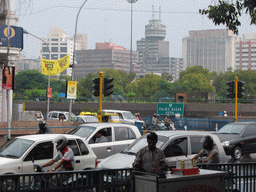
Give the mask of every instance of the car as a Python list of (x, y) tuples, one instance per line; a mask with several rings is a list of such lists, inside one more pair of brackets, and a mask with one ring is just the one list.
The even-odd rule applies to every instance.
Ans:
[[(120, 123), (119, 116), (118, 114), (110, 113), (102, 113), (102, 122), (118, 123)], [(82, 112), (81, 111), (80, 116), (89, 115), (97, 117), (99, 119), (100, 117), (101, 116), (96, 113), (90, 112)]]
[[(219, 139), (216, 135), (206, 131), (202, 132), (198, 131), (158, 131), (154, 132), (158, 135), (158, 141), (156, 147), (160, 149), (164, 152), (168, 166), (175, 166), (177, 161), (185, 160), (189, 160), (197, 154), (202, 149), (202, 145), (201, 141), (203, 137), (208, 135), (211, 136), (215, 144), (219, 151), (220, 163), (227, 163), (227, 157)], [(135, 141), (120, 153), (118, 153), (107, 158), (102, 160), (98, 165), (98, 168), (105, 169), (115, 169), (132, 168), (132, 164), (136, 157), (137, 152), (143, 147), (147, 146), (147, 133)], [(207, 157), (203, 157), (201, 160), (205, 159)]]
[(37, 116), (37, 120), (40, 120), (38, 121), (43, 120), (44, 120), (44, 117), (41, 111), (36, 111)]
[[(59, 121), (61, 116), (62, 118), (63, 116), (63, 121), (69, 121), (69, 112), (63, 111), (50, 111), (47, 117), (47, 120), (55, 121)], [(74, 117), (75, 116), (72, 112), (71, 115), (71, 117)]]
[[(114, 154), (120, 152), (124, 149), (135, 140), (141, 136), (141, 134), (136, 126), (132, 125), (116, 123), (89, 123), (87, 124), (83, 124), (76, 127), (69, 131), (67, 134), (70, 134), (79, 136), (85, 138), (88, 143), (96, 155), (98, 159), (102, 159)], [(108, 141), (103, 143), (96, 143), (96, 136), (99, 131), (102, 131), (104, 136), (108, 139)]]
[(256, 153), (256, 122), (234, 122), (236, 123), (231, 123), (227, 124), (217, 131), (216, 134), (219, 138), (222, 143), (222, 144), (227, 155), (231, 155), (234, 159), (238, 160), (244, 155), (248, 155), (251, 153)]
[(75, 116), (71, 118), (71, 121), (75, 123), (93, 123), (98, 122), (98, 118), (94, 116), (90, 115), (85, 115), (87, 116)]
[[(42, 165), (51, 160), (57, 152), (56, 147), (56, 143), (52, 143), (53, 139), (61, 134), (37, 134), (33, 135), (20, 136), (12, 139), (0, 147), (0, 174), (11, 174), (30, 173), (34, 173), (34, 164)], [(73, 135), (65, 135), (68, 140), (68, 146), (74, 151), (76, 165), (75, 166), (75, 170), (91, 169), (96, 167), (98, 162), (96, 156), (92, 150), (84, 140), (83, 138)], [(55, 164), (46, 168), (47, 170), (52, 168), (57, 165)]]
[(106, 109), (101, 110), (106, 113), (114, 113), (119, 115), (120, 122), (124, 124), (130, 124), (134, 125), (137, 121), (137, 123), (141, 123), (143, 127), (144, 125), (145, 127), (145, 122), (142, 120), (140, 120), (133, 115), (130, 111), (118, 110)]

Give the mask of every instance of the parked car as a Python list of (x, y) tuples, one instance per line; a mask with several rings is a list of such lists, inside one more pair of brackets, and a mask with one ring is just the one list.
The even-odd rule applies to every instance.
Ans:
[[(176, 161), (185, 160), (191, 159), (195, 155), (199, 153), (202, 148), (203, 144), (200, 142), (203, 137), (207, 135), (211, 136), (213, 140), (219, 151), (220, 163), (227, 163), (227, 158), (224, 150), (222, 146), (220, 141), (217, 136), (208, 132), (190, 131), (158, 131), (154, 132), (158, 135), (158, 141), (156, 145), (159, 149), (163, 150), (168, 164), (168, 166), (176, 166)], [(98, 165), (99, 168), (106, 169), (113, 169), (132, 168), (132, 163), (134, 162), (136, 155), (139, 150), (147, 145), (147, 133), (135, 141), (120, 153), (118, 153), (107, 158), (102, 160)], [(205, 158), (207, 157), (203, 157), (202, 160)]]
[(142, 120), (140, 120), (133, 115), (130, 111), (116, 110), (108, 109), (104, 109), (103, 112), (108, 113), (114, 113), (119, 115), (120, 122), (124, 124), (131, 124), (133, 125), (137, 122), (142, 124), (142, 126), (145, 126), (145, 122)]
[[(103, 113), (102, 116), (102, 122), (116, 123), (120, 123), (119, 115), (118, 114), (110, 113)], [(81, 111), (80, 116), (87, 115), (89, 115), (97, 117), (99, 119), (100, 117), (101, 116), (96, 113), (88, 112), (82, 112)]]
[(219, 138), (222, 143), (222, 144), (227, 155), (231, 155), (234, 159), (238, 160), (239, 159), (244, 155), (248, 155), (251, 153), (256, 153), (256, 122), (237, 122), (235, 123), (231, 123), (227, 124), (220, 129), (216, 134)]
[[(34, 163), (42, 165), (51, 160), (57, 152), (56, 147), (56, 143), (52, 143), (53, 139), (55, 138), (60, 134), (38, 134), (32, 135), (20, 136), (12, 139), (0, 147), (0, 174), (9, 174), (30, 173), (34, 173)], [(73, 135), (65, 135), (68, 140), (68, 146), (74, 151), (76, 165), (75, 166), (75, 170), (80, 170), (94, 168), (97, 166), (97, 158), (92, 150), (84, 140), (83, 138)], [(55, 164), (46, 168), (47, 170), (52, 168), (57, 165)]]
[(98, 118), (94, 116), (90, 115), (85, 115), (87, 116), (75, 116), (71, 118), (71, 121), (77, 123), (93, 123), (98, 122)]
[[(69, 121), (69, 112), (61, 111), (50, 111), (48, 115), (47, 120), (59, 121), (61, 116), (62, 116), (64, 121)], [(75, 116), (72, 112), (71, 115), (71, 117), (74, 117)]]
[[(94, 152), (98, 158), (98, 159), (102, 159), (114, 154), (120, 152), (124, 149), (135, 140), (141, 136), (141, 134), (136, 126), (124, 124), (114, 123), (90, 123), (88, 124), (83, 124), (76, 127), (69, 131), (67, 134), (70, 134), (79, 136), (85, 138)], [(108, 140), (107, 142), (101, 143), (96, 143), (97, 134), (100, 130), (103, 132), (103, 136), (107, 138)]]

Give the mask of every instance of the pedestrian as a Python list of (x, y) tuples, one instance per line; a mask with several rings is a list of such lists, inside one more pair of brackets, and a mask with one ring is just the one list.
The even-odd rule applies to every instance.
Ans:
[(95, 143), (99, 143), (108, 142), (108, 139), (104, 136), (103, 135), (103, 131), (102, 130), (98, 131), (98, 133), (96, 135), (97, 138), (96, 139)]
[(224, 115), (222, 116), (228, 116), (226, 111), (224, 111)]
[(205, 136), (202, 140), (201, 142), (203, 143), (203, 149), (196, 155), (191, 159), (193, 162), (193, 159), (199, 159), (197, 158), (206, 156), (207, 158), (202, 161), (202, 163), (207, 163), (205, 162), (212, 163), (219, 163), (219, 152), (216, 146), (215, 144), (214, 146), (213, 140), (211, 136)]
[(153, 125), (157, 125), (158, 121), (156, 113), (155, 112), (152, 118), (152, 123)]
[(223, 113), (221, 109), (219, 111), (219, 116), (223, 116)]
[(166, 170), (167, 170), (167, 166), (165, 158), (164, 152), (156, 147), (156, 144), (158, 140), (158, 137), (156, 133), (152, 132), (150, 132), (147, 136), (147, 141), (148, 145), (139, 150), (137, 154), (136, 153), (136, 158), (133, 164), (132, 165), (133, 167), (142, 171), (144, 171), (152, 173), (161, 173)]
[(51, 134), (52, 132), (47, 126), (47, 125), (45, 120), (41, 120), (39, 123), (39, 131), (35, 134)]
[(136, 113), (136, 117), (140, 120), (142, 121), (142, 119), (140, 115), (140, 113)]

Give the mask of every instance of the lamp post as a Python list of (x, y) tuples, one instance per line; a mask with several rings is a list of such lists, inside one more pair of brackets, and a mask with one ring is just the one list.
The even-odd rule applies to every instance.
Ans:
[(131, 37), (130, 52), (130, 72), (133, 72), (132, 65), (132, 28), (133, 14), (133, 3), (137, 2), (139, 0), (127, 0), (127, 2), (131, 4)]
[[(85, 0), (81, 6), (77, 14), (75, 28), (74, 40), (73, 53), (73, 60), (71, 68), (72, 68), (71, 73), (71, 79), (73, 82), (74, 78), (74, 67), (75, 61), (76, 51), (75, 47), (76, 49), (76, 38), (77, 30), (78, 18), (82, 8), (87, 1), (88, 0)], [(72, 108), (73, 99), (70, 99), (69, 114), (69, 120), (71, 120), (71, 116)]]
[[(50, 48), (46, 42), (42, 39), (32, 34), (25, 30), (23, 30), (24, 35), (25, 34), (28, 34), (44, 42), (47, 47), (48, 47), (49, 53), (49, 61), (51, 56)], [(47, 98), (47, 113), (46, 117), (48, 117), (49, 111), (49, 104), (50, 98)], [(48, 89), (50, 86), (50, 75), (48, 75)]]

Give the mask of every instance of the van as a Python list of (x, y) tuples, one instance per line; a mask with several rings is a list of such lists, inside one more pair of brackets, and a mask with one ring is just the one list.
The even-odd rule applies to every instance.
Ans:
[(136, 123), (141, 123), (143, 127), (144, 125), (145, 127), (145, 122), (142, 120), (140, 120), (133, 115), (130, 111), (118, 110), (104, 109), (103, 112), (107, 113), (111, 113), (118, 114), (119, 118), (121, 123), (126, 124), (136, 125), (134, 124)]
[[(102, 122), (116, 123), (120, 123), (119, 115), (118, 114), (110, 113), (103, 113), (102, 116)], [(95, 116), (99, 119), (100, 117), (97, 113), (89, 112), (82, 112), (81, 111), (80, 116), (89, 115)]]

